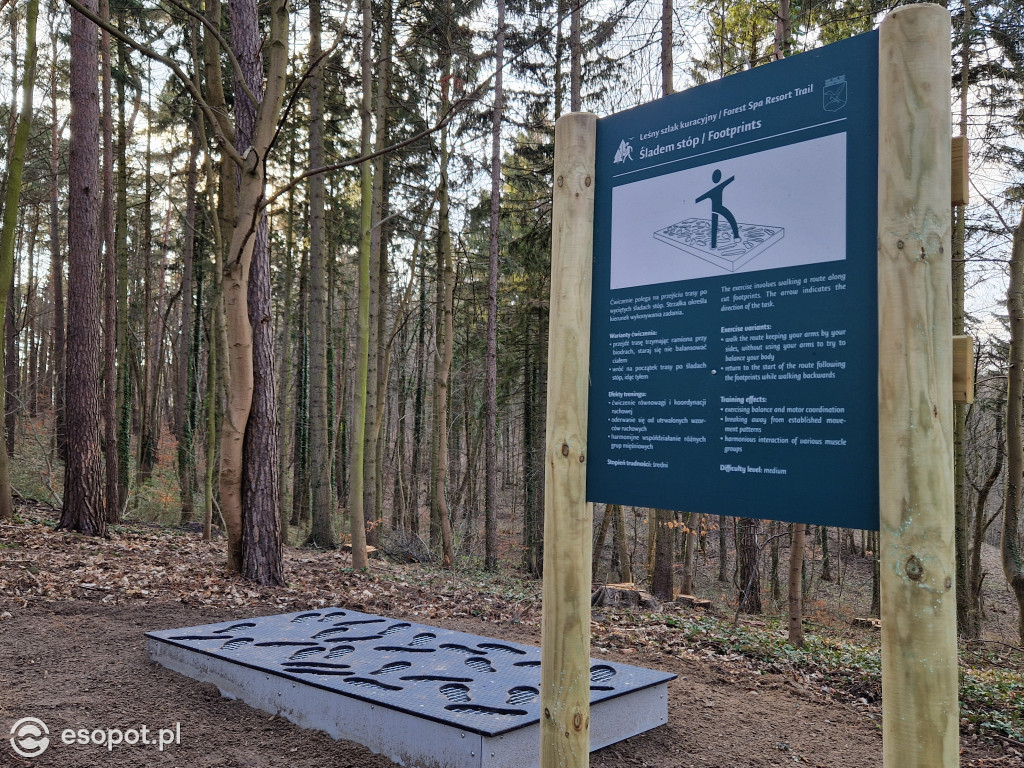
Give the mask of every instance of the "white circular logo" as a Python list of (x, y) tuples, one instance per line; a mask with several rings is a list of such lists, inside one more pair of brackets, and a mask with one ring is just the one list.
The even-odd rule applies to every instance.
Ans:
[(48, 728), (44, 722), (36, 718), (26, 717), (15, 722), (11, 729), (10, 743), (15, 753), (26, 758), (34, 758), (42, 754), (49, 747)]

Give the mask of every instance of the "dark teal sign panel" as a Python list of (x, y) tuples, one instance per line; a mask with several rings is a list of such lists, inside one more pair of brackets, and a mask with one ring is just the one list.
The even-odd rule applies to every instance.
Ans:
[(598, 121), (587, 487), (591, 501), (869, 529), (878, 528), (877, 320), (876, 249), (878, 36), (870, 33), (677, 94)]

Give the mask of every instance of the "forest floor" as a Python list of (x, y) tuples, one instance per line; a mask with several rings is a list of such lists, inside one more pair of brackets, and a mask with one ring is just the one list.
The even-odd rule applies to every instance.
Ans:
[[(117, 526), (105, 540), (54, 532), (55, 512), (39, 505), (22, 507), (14, 521), (0, 528), (0, 766), (234, 768), (289, 767), (386, 768), (394, 764), (360, 746), (308, 730), (220, 696), (215, 686), (194, 682), (147, 660), (144, 632), (334, 605), (528, 644), (540, 642), (540, 584), (512, 574), (494, 575), (374, 561), (370, 574), (353, 573), (346, 553), (286, 549), (287, 587), (261, 589), (226, 572), (223, 541), (205, 543), (179, 529), (142, 525)], [(882, 764), (876, 633), (847, 631), (841, 641), (829, 627), (810, 627), (807, 651), (793, 649), (775, 618), (742, 621), (734, 628), (728, 604), (703, 612), (671, 604), (658, 611), (594, 611), (592, 655), (677, 674), (669, 688), (669, 724), (591, 754), (594, 768), (735, 768), (794, 765), (865, 768)], [(967, 652), (960, 671), (972, 691), (963, 708), (961, 766), (1024, 766), (1022, 656), (997, 642)], [(155, 748), (64, 745), (55, 736), (67, 728), (171, 728), (180, 723), (181, 741), (160, 753)], [(34, 760), (17, 757), (6, 743), (9, 726), (21, 717), (37, 717), (49, 725), (52, 747)]]

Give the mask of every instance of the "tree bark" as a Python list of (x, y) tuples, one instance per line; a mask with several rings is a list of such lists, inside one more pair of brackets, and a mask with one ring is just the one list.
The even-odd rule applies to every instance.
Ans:
[[(106, 532), (101, 444), (100, 384), (100, 300), (99, 163), (97, 138), (100, 130), (97, 66), (99, 54), (97, 26), (76, 11), (72, 11), (71, 50), (71, 141), (69, 165), (69, 272), (66, 383), (67, 410), (66, 415), (68, 447), (62, 515), (58, 528), (101, 536)], [(97, 0), (86, 0), (85, 7), (95, 13)]]
[(739, 589), (740, 610), (747, 613), (756, 614), (763, 612), (760, 594), (760, 581), (758, 557), (759, 552), (758, 541), (758, 521), (750, 518), (740, 518), (738, 522), (738, 540), (739, 576), (740, 580)]
[(582, 60), (583, 56), (581, 35), (583, 2), (572, 2), (571, 8), (569, 49), (570, 47), (570, 112), (579, 112), (582, 108)]
[[(455, 278), (449, 221), (447, 126), (440, 131), (440, 185), (438, 270), (437, 289), (439, 294), (438, 339), (434, 356), (435, 376), (434, 407), (437, 448), (433, 475), (432, 506), (440, 530), (443, 567), (452, 567), (454, 560), (454, 548), (450, 515), (446, 494), (446, 483), (448, 468), (448, 395), (454, 348), (453, 298)], [(447, 110), (448, 100), (446, 94), (442, 102), (442, 113)], [(445, 75), (450, 75), (450, 63), (444, 69)]]
[[(114, 156), (113, 133), (112, 78), (110, 35), (105, 29), (101, 33), (102, 105), (102, 137), (103, 145), (101, 218), (103, 230), (103, 291), (104, 295), (103, 374), (103, 388), (104, 394), (102, 406), (104, 427), (105, 483), (106, 519), (109, 524), (120, 521), (121, 512), (118, 489), (119, 467), (117, 392), (117, 281), (114, 202)], [(105, 21), (109, 21), (109, 0), (100, 0), (100, 16)]]
[[(970, 527), (968, 518), (967, 475), (965, 456), (967, 405), (953, 403), (953, 423), (954, 476), (956, 587), (958, 632), (968, 635), (971, 630), (973, 608), (969, 585)], [(953, 208), (953, 229), (951, 255), (952, 310), (952, 334), (956, 336), (965, 334), (965, 279), (966, 205), (958, 205)], [(959, 134), (966, 137), (970, 54), (971, 0), (965, 0), (962, 36), (960, 111)], [(974, 546), (981, 547), (978, 540)]]
[[(326, 310), (327, 294), (323, 236), (324, 208), (324, 178), (318, 174), (309, 179), (310, 242), (309, 255), (309, 363), (310, 433), (309, 438), (313, 529), (307, 542), (323, 548), (334, 549), (337, 545), (333, 521), (335, 507), (331, 479), (328, 414), (327, 409), (328, 386), (327, 373), (327, 335), (328, 319)], [(323, 119), (322, 112), (323, 68), (317, 63), (310, 78), (310, 165), (314, 168), (323, 166)], [(310, 0), (310, 56), (315, 63), (321, 55), (321, 0)]]
[(668, 95), (674, 92), (673, 25), (673, 0), (662, 0), (661, 19), (661, 55), (660, 59), (662, 82), (662, 95)]
[[(262, 48), (255, 0), (233, 0), (229, 3), (232, 33), (232, 45), (249, 89), (258, 98), (265, 97), (259, 106), (250, 102), (240, 82), (235, 83), (235, 141), (241, 153), (250, 161), (239, 176), (238, 205), (230, 255), (244, 266), (240, 273), (248, 278), (237, 286), (230, 285), (236, 303), (229, 318), (229, 326), (240, 332), (240, 339), (252, 346), (237, 357), (230, 354), (234, 367), (247, 357), (248, 367), (232, 369), (232, 393), (237, 385), (240, 397), (228, 420), (233, 431), (244, 424), (238, 493), (241, 514), (240, 569), (243, 576), (260, 584), (284, 585), (277, 488), (277, 407), (270, 278), (269, 231), (266, 211), (262, 207), (266, 177), (265, 164), (283, 98), (287, 51), (288, 10), (285, 0), (275, 0), (271, 8), (270, 71), (264, 95)], [(249, 406), (243, 418), (240, 405), (243, 401)], [(244, 262), (248, 259), (250, 271), (245, 275)], [(239, 316), (242, 309), (248, 314), (244, 319)]]
[(792, 536), (790, 550), (788, 576), (789, 642), (798, 647), (803, 647), (804, 639), (802, 623), (802, 598), (803, 570), (806, 524), (802, 523), (793, 523), (792, 528)]
[[(386, 305), (388, 282), (387, 234), (388, 202), (386, 157), (382, 154), (374, 159), (373, 181), (371, 186), (370, 301), (370, 328), (368, 371), (368, 388), (364, 504), (367, 520), (367, 544), (377, 546), (381, 516), (383, 468), (380, 464), (383, 446), (380, 437), (383, 420), (389, 369), (389, 350), (385, 342), (387, 314)], [(376, 141), (374, 152), (381, 152), (388, 144), (388, 96), (392, 43), (392, 4), (388, 2), (381, 4), (383, 12), (375, 109)]]
[[(355, 364), (356, 369), (351, 442), (349, 491), (349, 509), (352, 543), (352, 567), (358, 571), (368, 568), (366, 548), (366, 522), (364, 504), (365, 437), (367, 416), (370, 306), (370, 263), (372, 212), (372, 161), (366, 160), (360, 164), (360, 241), (358, 275), (358, 301)], [(362, 0), (361, 52), (360, 57), (362, 93), (360, 110), (361, 122), (360, 150), (363, 155), (370, 154), (372, 123), (372, 101), (371, 0)]]
[[(498, 269), (501, 186), (501, 126), (503, 110), (503, 79), (506, 0), (497, 0), (497, 29), (495, 49), (495, 76), (491, 131), (491, 198), (489, 228), (486, 359), (485, 364), (485, 485), (484, 518), (485, 570), (497, 569), (497, 526), (498, 504), (497, 481), (497, 371)], [(607, 522), (608, 509), (604, 515)]]
[(58, 455), (61, 460), (66, 459), (66, 447), (65, 378), (64, 373), (66, 361), (64, 283), (64, 256), (61, 244), (59, 195), (60, 189), (60, 173), (59, 158), (60, 142), (57, 112), (57, 55), (58, 45), (57, 32), (54, 28), (51, 32), (52, 58), (50, 74), (50, 101), (52, 120), (50, 128), (51, 149), (50, 158), (50, 184), (49, 213), (52, 299), (54, 308), (53, 319), (53, 396), (55, 416), (55, 441)]
[(656, 525), (656, 534), (653, 571), (651, 582), (651, 590), (655, 597), (663, 601), (671, 601), (674, 597), (674, 581), (673, 576), (674, 554), (674, 533), (673, 529), (674, 515), (670, 510), (659, 509), (650, 511)]
[(175, 431), (178, 444), (177, 461), (181, 507), (180, 521), (183, 526), (191, 522), (194, 516), (193, 485), (194, 448), (191, 415), (194, 383), (193, 316), (194, 260), (196, 205), (197, 165), (199, 149), (199, 137), (194, 130), (186, 175), (186, 201), (184, 242), (182, 252), (182, 274), (181, 285), (182, 303), (175, 383)]
[[(120, 510), (126, 509), (129, 497), (131, 454), (132, 420), (131, 372), (130, 361), (131, 349), (126, 342), (128, 331), (128, 165), (127, 157), (128, 127), (125, 111), (126, 104), (125, 78), (117, 78), (118, 107), (117, 148), (116, 202), (115, 211), (116, 311), (115, 343), (121, 355), (116, 385), (115, 404), (118, 421), (118, 454), (117, 503)], [(118, 42), (118, 66), (122, 71), (127, 69), (127, 57), (124, 45)], [(119, 11), (119, 24), (124, 24), (124, 8)], [(141, 101), (141, 90), (137, 96)]]
[(983, 542), (986, 532), (994, 517), (989, 518), (986, 512), (986, 505), (992, 489), (1002, 474), (1005, 457), (1005, 444), (1004, 427), (1005, 405), (1003, 412), (997, 411), (994, 418), (994, 438), (996, 454), (991, 467), (981, 487), (977, 488), (973, 513), (973, 544), (970, 548), (970, 560), (967, 581), (967, 599), (968, 603), (967, 622), (964, 633), (967, 637), (976, 638), (981, 636), (982, 605), (982, 586), (985, 575), (981, 560)]
[(1021, 552), (1019, 528), (1022, 484), (1024, 480), (1024, 452), (1022, 410), (1024, 395), (1024, 216), (1014, 230), (1007, 298), (1010, 333), (1010, 345), (1007, 380), (1006, 433), (1006, 471), (1001, 539), (1001, 557), (1004, 574), (1018, 604), (1018, 633), (1024, 645), (1024, 557)]
[[(8, 163), (7, 184), (2, 223), (0, 227), (0, 296), (7, 296), (6, 287), (12, 284), (14, 271), (15, 232), (17, 226), (22, 180), (33, 110), (33, 87), (26, 86), (22, 90), (22, 105)], [(26, 8), (26, 46), (23, 82), (27, 84), (35, 82), (36, 58), (36, 26), (38, 11), (38, 0), (30, 0)], [(8, 456), (6, 451), (0, 450), (0, 520), (13, 517), (13, 506), (10, 480)], [(0, 406), (4, 405), (4, 393), (0, 391)]]

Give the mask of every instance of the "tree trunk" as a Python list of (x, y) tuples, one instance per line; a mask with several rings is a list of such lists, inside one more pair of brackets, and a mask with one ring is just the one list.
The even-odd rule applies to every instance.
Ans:
[(1007, 380), (1006, 433), (1006, 470), (1001, 547), (1002, 564), (1005, 577), (1015, 597), (1018, 607), (1018, 629), (1022, 644), (1024, 644), (1024, 557), (1021, 552), (1019, 527), (1022, 483), (1024, 479), (1024, 445), (1022, 441), (1022, 399), (1024, 395), (1024, 216), (1013, 232), (1013, 246), (1010, 263), (1007, 305), (1009, 315), (1010, 345)]
[(758, 530), (758, 521), (750, 518), (740, 518), (738, 522), (738, 540), (739, 575), (740, 579), (739, 590), (740, 610), (747, 613), (757, 614), (762, 612), (762, 607), (760, 593)]
[[(2, 224), (0, 228), (0, 296), (6, 296), (7, 292), (4, 288), (12, 284), (14, 271), (15, 232), (17, 225), (22, 178), (33, 110), (33, 88), (27, 85), (22, 90), (22, 105), (8, 163), (7, 183)], [(38, 11), (38, 0), (30, 0), (26, 9), (26, 46), (23, 83), (34, 83), (36, 66), (36, 26)], [(0, 520), (9, 519), (13, 516), (13, 507), (7, 451), (0, 450)]]
[[(454, 560), (454, 548), (450, 516), (446, 495), (446, 484), (448, 468), (448, 397), (450, 373), (454, 350), (453, 297), (455, 278), (449, 223), (448, 166), (447, 126), (440, 131), (440, 199), (438, 223), (439, 228), (437, 289), (439, 294), (438, 339), (434, 356), (435, 376), (434, 407), (437, 448), (435, 466), (433, 472), (432, 505), (440, 530), (443, 567), (452, 567)], [(442, 102), (442, 114), (448, 110), (447, 84)], [(450, 57), (443, 71), (450, 83)]]
[[(153, 183), (152, 144), (153, 127), (147, 124), (144, 177), (144, 197), (141, 216), (141, 244), (143, 268), (142, 275), (142, 344), (141, 355), (143, 367), (137, 376), (135, 389), (138, 394), (138, 431), (136, 465), (137, 486), (141, 487), (150, 480), (155, 460), (155, 448), (150, 404), (151, 390), (156, 386), (151, 383), (153, 370), (157, 362), (152, 335), (152, 287), (154, 283), (152, 276)], [(151, 89), (148, 93), (148, 109), (153, 112)], [(151, 81), (151, 62), (147, 62), (149, 79)], [(138, 353), (130, 352), (137, 358)]]
[[(128, 128), (125, 112), (125, 78), (117, 78), (118, 107), (117, 146), (116, 204), (115, 209), (116, 312), (115, 342), (120, 354), (120, 363), (117, 375), (115, 405), (118, 421), (118, 455), (117, 502), (119, 510), (126, 510), (129, 497), (132, 425), (131, 420), (132, 402), (129, 357), (132, 353), (130, 346), (126, 343), (128, 332), (128, 204), (127, 192), (128, 166), (127, 156)], [(118, 43), (118, 68), (123, 71), (127, 68), (125, 45)], [(124, 25), (124, 7), (119, 12), (119, 24)]]
[(668, 95), (674, 92), (673, 28), (673, 0), (662, 0), (661, 19), (661, 50), (660, 59), (662, 83), (662, 96)]
[[(953, 428), (954, 472), (955, 538), (954, 543), (957, 610), (957, 626), (960, 634), (970, 634), (972, 619), (972, 605), (969, 587), (970, 527), (968, 519), (967, 472), (965, 457), (967, 405), (954, 403), (953, 410), (954, 423)], [(953, 207), (953, 226), (951, 256), (952, 311), (952, 334), (956, 336), (965, 334), (965, 282), (966, 204)], [(960, 111), (959, 134), (966, 137), (970, 54), (971, 0), (965, 0), (962, 36)], [(976, 541), (975, 546), (980, 548), (981, 542)]]
[[(382, 153), (374, 161), (373, 183), (371, 187), (370, 338), (369, 343), (367, 425), (366, 440), (364, 506), (368, 521), (368, 544), (377, 545), (381, 516), (383, 468), (381, 462), (383, 445), (380, 440), (388, 378), (388, 365), (385, 343), (387, 311), (386, 304), (388, 281), (387, 234), (388, 203), (386, 158)], [(392, 40), (392, 10), (390, 2), (382, 4), (381, 38), (375, 111), (376, 137), (375, 152), (381, 152), (388, 144), (388, 95)]]
[[(495, 78), (491, 130), (491, 203), (490, 207), (487, 312), (487, 333), (485, 370), (485, 485), (484, 518), (485, 570), (497, 569), (497, 521), (498, 509), (497, 476), (497, 372), (498, 273), (501, 184), (501, 126), (503, 110), (503, 77), (505, 30), (505, 0), (497, 0), (497, 25), (495, 51)], [(604, 519), (608, 519), (607, 508)]]
[(242, 491), (243, 524), (242, 533), (242, 576), (259, 584), (285, 586), (277, 489), (278, 485), (277, 402), (276, 396), (269, 249), (269, 229), (265, 213), (258, 227), (248, 290), (248, 309), (253, 339), (253, 399), (244, 437), (244, 455)]
[(305, 249), (300, 260), (299, 293), (298, 357), (294, 424), (293, 465), (293, 483), (291, 525), (299, 526), (311, 520), (312, 514), (310, 498), (309, 432), (310, 428), (309, 405), (310, 368), (309, 321), (309, 249)]
[(196, 203), (197, 167), (199, 148), (199, 136), (193, 132), (192, 142), (186, 177), (186, 201), (184, 243), (182, 251), (182, 275), (181, 284), (182, 304), (177, 365), (175, 373), (175, 431), (178, 444), (178, 473), (181, 502), (181, 526), (186, 525), (192, 521), (194, 514), (193, 488), (192, 484), (194, 460), (193, 434), (191, 416), (194, 383), (193, 366), (195, 355), (193, 348), (193, 310), (194, 258)]
[[(294, 447), (294, 430), (288, 427), (297, 421), (297, 414), (290, 406), (291, 376), (296, 367), (293, 363), (294, 350), (292, 344), (293, 287), (295, 275), (295, 228), (296, 212), (295, 187), (289, 189), (287, 196), (287, 210), (285, 242), (284, 291), (281, 313), (280, 334), (282, 353), (279, 357), (279, 417), (283, 426), (279, 448), (279, 502), (283, 545), (289, 545), (289, 526), (293, 510), (291, 504), (294, 495), (288, 496), (289, 466), (294, 472), (294, 464), (291, 460)], [(289, 176), (294, 177), (296, 172), (297, 136), (295, 131), (289, 144)]]
[(50, 129), (51, 146), (50, 163), (50, 185), (49, 210), (52, 300), (54, 309), (53, 316), (53, 377), (55, 424), (55, 440), (58, 457), (63, 461), (66, 457), (67, 440), (65, 410), (65, 366), (66, 362), (64, 284), (64, 254), (61, 246), (59, 194), (60, 190), (60, 173), (59, 156), (60, 142), (57, 112), (57, 76), (58, 48), (57, 31), (55, 27), (51, 32), (51, 42), (53, 50), (50, 77), (50, 99), (52, 122)]
[[(261, 51), (266, 51), (269, 59), (265, 88), (258, 107), (250, 103), (240, 83), (236, 83), (236, 142), (244, 149), (238, 173), (237, 199), (231, 224), (223, 286), (226, 320), (229, 379), (227, 410), (221, 432), (221, 508), (228, 535), (228, 565), (231, 570), (243, 571), (243, 526), (264, 524), (264, 530), (244, 533), (260, 542), (260, 554), (272, 557), (281, 550), (278, 542), (269, 541), (277, 527), (276, 488), (272, 486), (259, 494), (243, 492), (243, 481), (263, 483), (276, 467), (276, 436), (261, 433), (265, 428), (273, 432), (276, 411), (273, 393), (273, 361), (269, 306), (269, 268), (255, 279), (268, 281), (249, 294), (250, 270), (254, 258), (265, 259), (255, 249), (266, 245), (261, 233), (266, 175), (265, 160), (275, 134), (286, 85), (288, 12), (286, 0), (272, 0), (270, 7), (270, 35), (261, 47), (255, 1), (239, 0), (231, 3), (232, 46), (251, 88), (262, 79)], [(255, 339), (248, 303), (254, 296), (262, 299), (264, 288), (268, 307), (254, 307), (251, 314), (261, 325)], [(255, 396), (258, 410), (256, 433), (246, 440)], [(254, 357), (258, 365), (269, 365), (271, 370), (254, 371)], [(265, 571), (273, 579), (277, 569), (269, 566)], [(258, 450), (247, 456), (246, 444)], [(272, 454), (264, 454), (273, 445)]]
[[(261, 208), (265, 182), (265, 168), (261, 166), (277, 124), (277, 117), (283, 97), (285, 60), (270, 68), (281, 81), (268, 80), (268, 101), (278, 107), (269, 112), (251, 102), (238, 81), (235, 85), (236, 145), (255, 162), (239, 175), (237, 216), (232, 239), (232, 253), (243, 265), (248, 256), (250, 272), (235, 292), (234, 327), (249, 344), (247, 370), (232, 369), (232, 390), (239, 385), (249, 411), (241, 418), (240, 408), (231, 409), (232, 430), (243, 424), (241, 470), (238, 498), (241, 506), (241, 572), (244, 577), (265, 585), (284, 585), (277, 488), (277, 405), (275, 378), (268, 223), (266, 211)], [(256, 0), (234, 0), (229, 4), (233, 48), (248, 86), (258, 100), (263, 94), (263, 65)], [(271, 57), (287, 58), (287, 7), (282, 0), (272, 12)], [(248, 313), (245, 319), (238, 316), (243, 309)]]
[(730, 581), (728, 566), (729, 561), (728, 556), (728, 551), (727, 518), (723, 515), (717, 515), (718, 529), (718, 549), (719, 547), (718, 573), (717, 580), (720, 582), (726, 582)]
[(623, 505), (614, 505), (614, 516), (613, 520), (615, 535), (615, 543), (619, 572), (619, 583), (628, 583), (633, 581), (630, 552), (628, 546), (625, 522), (625, 513)]
[(17, 300), (20, 296), (15, 294), (13, 276), (14, 271), (12, 259), (12, 281), (6, 285), (6, 299), (4, 316), (4, 349), (3, 356), (4, 388), (5, 392), (4, 401), (5, 451), (8, 457), (13, 457), (15, 448), (17, 419), (21, 396), (19, 384), (20, 374), (18, 362), (18, 341), (19, 331), (16, 318), (18, 313)]
[[(118, 489), (119, 467), (117, 393), (117, 277), (114, 202), (114, 170), (112, 72), (109, 33), (104, 30), (101, 34), (102, 103), (103, 107), (102, 124), (103, 152), (101, 218), (103, 230), (104, 258), (103, 262), (104, 324), (103, 347), (103, 403), (106, 517), (108, 524), (120, 521), (121, 512)], [(100, 0), (100, 17), (109, 22), (109, 0)]]
[(802, 623), (802, 601), (803, 567), (806, 525), (802, 523), (793, 523), (792, 528), (788, 575), (789, 634), (789, 642), (798, 647), (803, 647), (804, 639)]
[(674, 581), (673, 576), (674, 554), (674, 514), (669, 510), (659, 509), (650, 511), (656, 525), (656, 537), (654, 559), (654, 565), (651, 581), (651, 590), (655, 597), (663, 601), (671, 601), (674, 597)]
[(570, 34), (569, 46), (570, 50), (570, 112), (581, 112), (582, 106), (581, 92), (582, 88), (582, 61), (583, 57), (581, 35), (583, 2), (573, 2), (571, 5)]
[(829, 582), (833, 580), (831, 565), (830, 545), (827, 526), (819, 526), (818, 531), (819, 529), (822, 550), (821, 571), (820, 577), (822, 581)]
[[(366, 548), (366, 521), (364, 505), (365, 460), (370, 329), (370, 262), (372, 214), (372, 161), (364, 160), (360, 165), (360, 240), (358, 274), (358, 304), (355, 363), (356, 370), (351, 443), (349, 493), (349, 508), (352, 543), (352, 567), (357, 570), (368, 568)], [(371, 0), (361, 0), (362, 18), (360, 66), (362, 81), (360, 154), (370, 154), (372, 126), (372, 79)]]
[(988, 518), (986, 511), (986, 504), (992, 490), (1002, 473), (1005, 458), (1004, 413), (997, 411), (994, 417), (994, 439), (996, 455), (990, 470), (983, 483), (977, 490), (974, 507), (974, 519), (973, 545), (970, 549), (970, 566), (968, 570), (967, 587), (967, 623), (964, 634), (971, 638), (981, 637), (982, 607), (982, 585), (985, 574), (981, 562), (982, 548), (987, 528), (994, 518)]
[(685, 531), (682, 572), (680, 587), (681, 592), (685, 594), (694, 594), (696, 554), (698, 547), (698, 537), (704, 524), (704, 515), (691, 513), (688, 520)]
[[(66, 416), (68, 446), (62, 515), (58, 528), (101, 536), (106, 532), (101, 444), (100, 383), (100, 286), (99, 177), (98, 138), (100, 129), (97, 66), (99, 51), (97, 26), (76, 11), (72, 11), (71, 58), (71, 141), (69, 165), (69, 272), (66, 386), (67, 407)], [(85, 0), (85, 8), (96, 12), (96, 0)]]
[(413, 418), (411, 469), (410, 511), (409, 532), (418, 535), (420, 530), (420, 494), (422, 467), (423, 428), (425, 404), (426, 328), (426, 258), (421, 258), (418, 282), (419, 299), (418, 304), (417, 341), (414, 361), (415, 373), (414, 411)]
[(599, 570), (603, 552), (613, 514), (614, 505), (605, 505), (605, 510), (592, 549), (592, 571), (591, 578), (592, 582), (598, 581)]
[[(334, 549), (337, 545), (333, 521), (335, 508), (331, 477), (328, 416), (327, 411), (328, 384), (327, 375), (327, 338), (328, 320), (326, 308), (327, 294), (323, 236), (324, 206), (324, 178), (318, 174), (309, 179), (310, 242), (309, 255), (309, 313), (307, 326), (309, 331), (309, 424), (309, 448), (313, 527), (307, 542), (323, 548)], [(322, 111), (323, 69), (318, 62), (311, 73), (310, 92), (310, 164), (314, 169), (323, 166), (323, 124)], [(317, 63), (321, 53), (321, 0), (310, 0), (310, 58)]]

